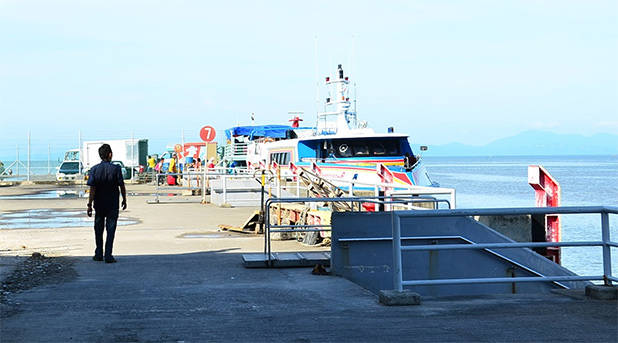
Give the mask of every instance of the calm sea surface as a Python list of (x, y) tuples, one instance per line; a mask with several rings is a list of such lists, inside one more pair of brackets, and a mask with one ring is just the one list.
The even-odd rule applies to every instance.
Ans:
[[(561, 203), (563, 206), (618, 205), (618, 156), (502, 156), (500, 157), (424, 157), (425, 164), (431, 178), (442, 186), (457, 189), (457, 208), (531, 207), (535, 206), (534, 190), (527, 184), (527, 166), (540, 163), (560, 183), (562, 191)], [(600, 247), (562, 248), (562, 265), (581, 275), (602, 275), (602, 255)], [(561, 219), (562, 241), (601, 240), (600, 215), (562, 215)], [(611, 238), (618, 242), (618, 215), (610, 215)], [(618, 249), (612, 248), (612, 266), (613, 274), (618, 276)]]

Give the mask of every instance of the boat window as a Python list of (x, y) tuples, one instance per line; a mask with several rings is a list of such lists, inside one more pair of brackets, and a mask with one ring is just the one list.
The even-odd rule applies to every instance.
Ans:
[(380, 142), (378, 142), (373, 148), (373, 152), (375, 156), (382, 156), (386, 155), (386, 149), (384, 143)]
[(271, 153), (270, 156), (270, 160), (272, 164), (273, 161), (280, 165), (288, 165), (291, 159), (291, 153), (289, 152), (279, 152), (275, 153)]
[(393, 156), (400, 155), (402, 154), (399, 147), (399, 142), (394, 140), (388, 140), (383, 142), (384, 143), (385, 151), (385, 155), (389, 156)]
[(369, 147), (366, 143), (362, 142), (358, 142), (354, 147), (354, 155), (358, 157), (365, 157), (370, 155), (370, 151)]
[(343, 157), (352, 157), (353, 155), (352, 149), (346, 143), (342, 143), (338, 145), (337, 144), (336, 150), (337, 148), (338, 156)]
[[(383, 138), (379, 137), (374, 139), (368, 138), (342, 139), (336, 139), (332, 140), (333, 152), (336, 158), (361, 157), (371, 157), (378, 156), (382, 157), (387, 156), (402, 156), (401, 145), (401, 138)], [(322, 150), (322, 154), (327, 151)]]

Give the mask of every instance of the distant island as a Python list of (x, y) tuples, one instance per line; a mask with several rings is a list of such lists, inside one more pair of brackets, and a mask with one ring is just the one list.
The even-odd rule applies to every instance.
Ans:
[[(504, 156), (527, 155), (618, 155), (618, 135), (602, 133), (589, 136), (573, 134), (560, 134), (544, 131), (526, 131), (516, 135), (496, 140), (485, 145), (477, 146), (458, 143), (452, 143), (441, 145), (428, 145), (428, 150), (422, 154), (428, 156)], [(419, 151), (421, 144), (414, 144), (415, 151)]]

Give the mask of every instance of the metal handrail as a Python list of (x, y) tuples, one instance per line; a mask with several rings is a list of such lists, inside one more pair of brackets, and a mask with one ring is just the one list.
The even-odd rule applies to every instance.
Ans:
[[(401, 240), (426, 240), (449, 239), (456, 239), (461, 240), (469, 244), (475, 244), (475, 242), (468, 239), (460, 235), (443, 235), (441, 236), (409, 236), (401, 237)], [(542, 274), (524, 265), (501, 254), (489, 249), (485, 248), (484, 251), (506, 261), (511, 264), (532, 274), (539, 276), (543, 276)], [(343, 243), (350, 242), (384, 241), (392, 241), (393, 237), (390, 236), (386, 237), (367, 237), (345, 238), (339, 238), (338, 241)], [(554, 283), (563, 288), (569, 288), (561, 283), (555, 281)]]
[[(515, 208), (471, 209), (415, 211), (392, 211), (393, 270), (394, 290), (403, 291), (403, 286), (492, 283), (578, 281), (603, 280), (606, 285), (611, 285), (612, 281), (618, 282), (618, 278), (612, 276), (611, 265), (611, 247), (618, 247), (618, 243), (610, 240), (609, 214), (618, 214), (618, 207), (610, 206), (586, 206), (582, 207), (572, 206), (571, 207)], [(603, 246), (603, 276), (550, 276), (528, 277), (488, 278), (445, 279), (423, 280), (403, 280), (402, 271), (402, 251), (409, 251), (469, 249), (489, 250), (495, 248), (550, 247), (558, 247), (561, 246)], [(448, 244), (441, 245), (401, 246), (401, 218), (428, 217), (453, 217), (511, 215), (530, 215), (533, 214), (601, 214), (602, 241), (560, 242), (529, 242), (495, 243)]]
[(451, 204), (447, 199), (422, 198), (411, 196), (408, 200), (397, 195), (396, 200), (390, 200), (394, 197), (388, 196), (367, 196), (365, 197), (348, 197), (326, 198), (271, 198), (266, 201), (264, 207), (264, 219), (265, 223), (264, 238), (264, 252), (267, 256), (267, 265), (271, 267), (271, 255), (272, 251), (271, 246), (271, 239), (270, 234), (274, 232), (315, 232), (330, 231), (330, 229), (314, 229), (292, 230), (286, 230), (278, 229), (272, 230), (272, 227), (331, 227), (331, 225), (313, 225), (309, 224), (297, 225), (275, 225), (270, 223), (270, 208), (273, 203), (305, 203), (310, 202), (314, 203), (323, 202), (335, 202), (358, 203), (359, 212), (362, 203), (392, 204), (415, 202), (434, 202), (438, 208), (438, 203), (446, 203), (450, 209)]

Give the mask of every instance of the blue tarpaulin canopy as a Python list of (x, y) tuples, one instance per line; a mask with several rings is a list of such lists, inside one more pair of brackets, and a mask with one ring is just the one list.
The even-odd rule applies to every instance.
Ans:
[(226, 135), (228, 140), (233, 136), (248, 136), (250, 140), (256, 137), (285, 138), (287, 131), (293, 129), (291, 126), (283, 125), (260, 125), (256, 126), (239, 126), (235, 127), (225, 130)]

